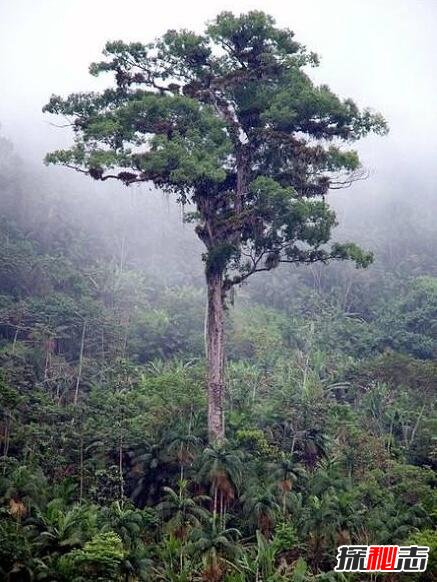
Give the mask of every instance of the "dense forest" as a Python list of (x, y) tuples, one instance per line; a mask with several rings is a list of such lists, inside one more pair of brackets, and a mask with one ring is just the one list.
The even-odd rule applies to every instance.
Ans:
[(436, 509), (437, 427), (434, 406), (437, 384), (437, 238), (431, 201), (421, 207), (407, 198), (393, 210), (389, 196), (357, 221), (334, 230), (340, 239), (352, 237), (375, 254), (375, 262), (363, 270), (350, 263), (284, 265), (233, 288), (225, 305), (226, 343), (224, 411), (227, 438), (216, 443), (208, 439), (205, 348), (205, 289), (200, 244), (185, 221), (188, 211), (144, 185), (130, 187), (94, 183), (61, 170), (26, 169), (9, 141), (0, 137), (0, 579), (12, 581), (193, 581), (260, 582), (370, 579), (333, 573), (337, 546), (344, 544), (414, 544), (431, 546), (428, 572), (409, 576), (409, 580), (432, 581), (437, 563)]
[[(387, 234), (383, 218), (366, 236), (377, 243), (375, 264), (363, 272), (347, 264), (287, 269), (238, 289), (226, 315), (229, 325), (226, 404), (228, 439), (222, 450), (207, 446), (204, 382), (204, 297), (200, 259), (196, 264), (196, 245), (180, 222), (180, 214), (163, 203), (151, 219), (144, 194), (129, 203), (112, 193), (88, 197), (84, 183), (72, 187), (78, 194), (67, 199), (37, 173), (20, 174), (21, 163), (6, 140), (2, 140), (1, 196), (2, 202), (0, 275), (1, 387), (1, 477), (0, 565), (4, 580), (211, 580), (226, 574), (226, 580), (295, 580), (332, 579), (333, 556), (339, 542), (368, 543), (417, 542), (437, 547), (432, 521), (435, 514), (436, 422), (432, 407), (437, 383), (436, 344), (437, 285), (432, 224), (406, 208)], [(421, 226), (406, 232), (411, 220)], [(169, 226), (161, 231), (164, 216)]]

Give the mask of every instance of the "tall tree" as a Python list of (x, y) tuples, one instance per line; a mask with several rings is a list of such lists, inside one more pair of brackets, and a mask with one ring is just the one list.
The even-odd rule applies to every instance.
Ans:
[(362, 175), (356, 151), (341, 148), (342, 143), (350, 143), (372, 132), (383, 134), (387, 130), (384, 118), (367, 110), (360, 111), (353, 101), (339, 99), (326, 85), (315, 86), (305, 71), (307, 66), (317, 65), (317, 56), (295, 41), (291, 30), (277, 28), (273, 19), (262, 12), (255, 11), (237, 17), (227, 11), (219, 14), (202, 36), (186, 30), (170, 31), (150, 44), (109, 42), (104, 50), (105, 60), (91, 65), (90, 74), (114, 73), (115, 86), (100, 93), (77, 93), (65, 98), (53, 95), (44, 111), (67, 116), (74, 132), (74, 146), (47, 154), (46, 163), (64, 164), (99, 180), (116, 179), (127, 185), (146, 181), (175, 195), (180, 203), (192, 205), (193, 211), (187, 216), (196, 223), (195, 231), (206, 247), (204, 255), (208, 305), (207, 318), (208, 422), (210, 440), (219, 442), (224, 436), (223, 394), (224, 338), (224, 308), (228, 291), (256, 272), (269, 271), (282, 263), (310, 263), (335, 259), (352, 259), (361, 267), (371, 262), (371, 255), (362, 251), (353, 243), (328, 245), (336, 218), (324, 199), (329, 189), (347, 186)]

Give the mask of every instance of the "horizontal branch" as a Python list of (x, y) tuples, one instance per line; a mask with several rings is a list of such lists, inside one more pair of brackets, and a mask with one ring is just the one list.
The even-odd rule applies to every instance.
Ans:
[(121, 181), (126, 185), (129, 185), (133, 183), (143, 183), (151, 180), (151, 178), (147, 176), (143, 175), (136, 175), (126, 172), (120, 172), (117, 174), (107, 174), (105, 175), (96, 170), (90, 169), (85, 169), (80, 167), (69, 164), (64, 164), (65, 167), (72, 169), (78, 172), (89, 176), (96, 180), (105, 181), (109, 179), (115, 179)]
[(345, 258), (336, 253), (325, 256), (305, 259), (280, 259), (275, 263), (270, 266), (265, 266), (258, 268), (261, 257), (254, 262), (254, 267), (245, 273), (230, 279), (225, 279), (224, 284), (225, 290), (228, 290), (232, 287), (240, 284), (246, 280), (252, 275), (256, 273), (269, 271), (275, 268), (279, 263), (296, 264), (312, 264), (318, 262), (325, 263), (332, 260)]

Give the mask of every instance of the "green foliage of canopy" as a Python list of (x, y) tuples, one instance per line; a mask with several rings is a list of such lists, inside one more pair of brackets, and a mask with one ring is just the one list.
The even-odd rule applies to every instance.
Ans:
[(351, 99), (340, 100), (326, 85), (316, 86), (305, 69), (318, 64), (317, 57), (294, 39), (293, 31), (278, 28), (272, 17), (258, 10), (238, 16), (223, 11), (207, 26), (203, 36), (184, 30), (167, 32), (159, 39), (149, 44), (108, 42), (104, 50), (104, 60), (91, 65), (90, 74), (112, 73), (116, 86), (99, 93), (77, 93), (65, 98), (53, 95), (43, 111), (68, 117), (74, 133), (74, 146), (47, 154), (46, 163), (67, 165), (98, 180), (117, 179), (124, 183), (153, 182), (157, 187), (175, 194), (180, 202), (193, 204), (191, 219), (196, 221), (196, 232), (206, 247), (205, 259), (207, 273), (226, 273), (226, 288), (239, 283), (255, 272), (270, 270), (282, 263), (293, 263), (351, 259), (359, 266), (368, 266), (373, 256), (350, 243), (326, 246), (336, 223), (335, 214), (324, 201), (328, 190), (352, 183), (361, 169), (355, 150), (342, 149), (342, 143), (349, 144), (370, 133), (385, 134), (387, 127), (382, 115), (359, 109)]

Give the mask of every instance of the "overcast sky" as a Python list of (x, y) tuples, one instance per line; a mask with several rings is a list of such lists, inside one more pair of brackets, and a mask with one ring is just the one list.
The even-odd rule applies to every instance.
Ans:
[(0, 120), (3, 134), (12, 139), (19, 153), (38, 163), (46, 151), (65, 142), (61, 130), (53, 127), (40, 111), (52, 93), (66, 95), (71, 92), (98, 88), (102, 82), (89, 76), (87, 69), (90, 62), (97, 60), (106, 41), (115, 39), (148, 41), (170, 28), (188, 28), (201, 31), (204, 23), (222, 10), (240, 12), (260, 8), (273, 15), (279, 24), (295, 31), (296, 39), (320, 54), (323, 62), (313, 77), (328, 84), (340, 95), (353, 98), (362, 106), (370, 106), (382, 112), (389, 121), (391, 132), (389, 138), (370, 138), (360, 146), (364, 163), (380, 178), (373, 184), (381, 184), (381, 176), (391, 180), (398, 173), (412, 178), (420, 174), (430, 188), (437, 179), (437, 0), (210, 0), (158, 1), (132, 0), (0, 0)]

